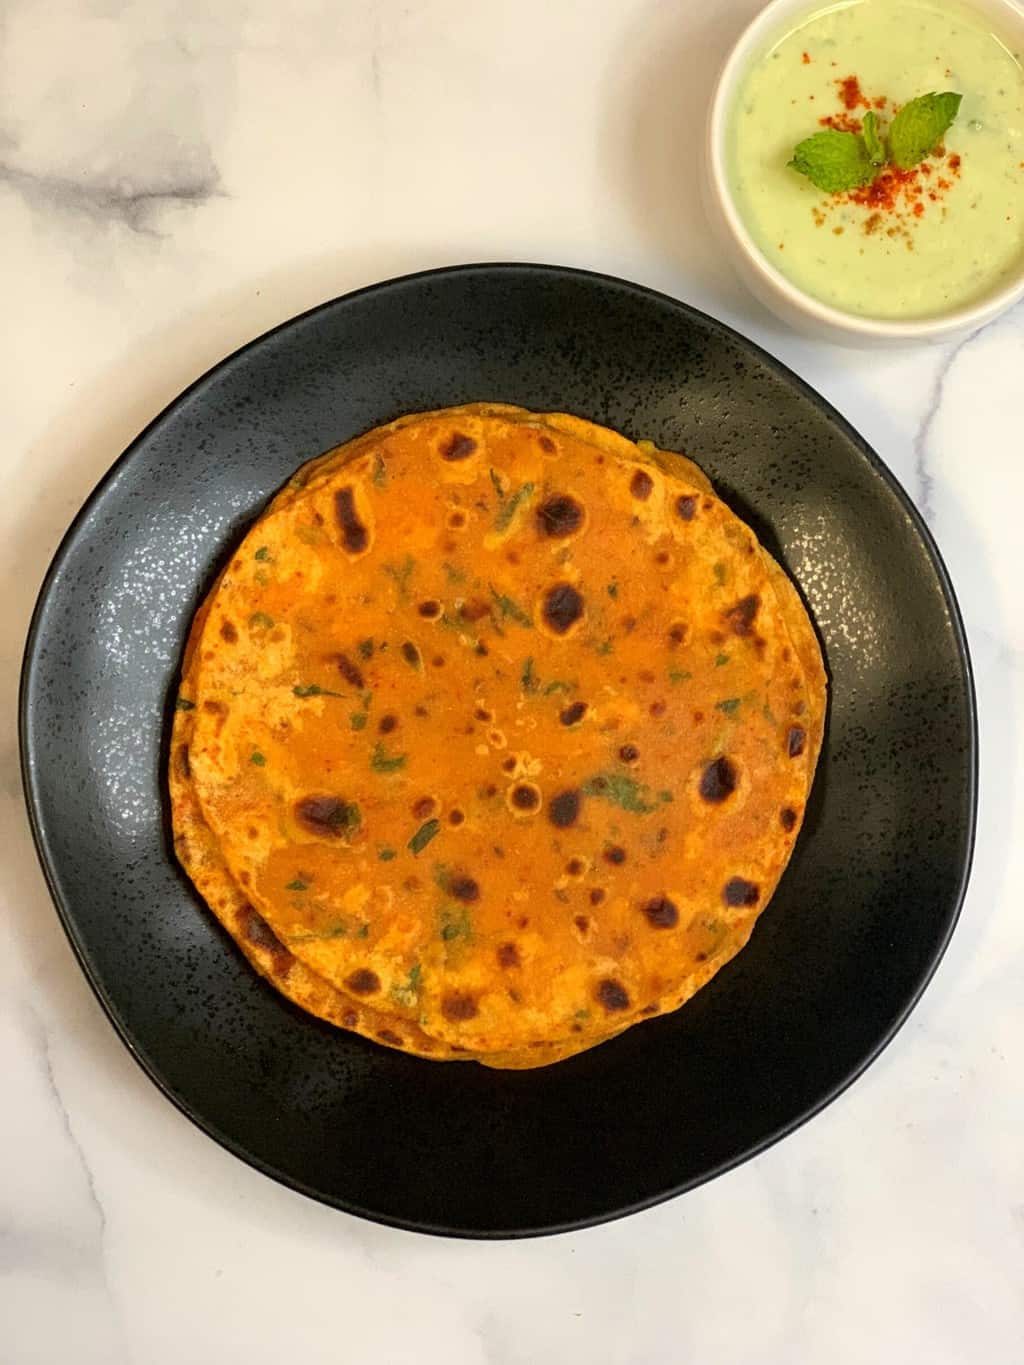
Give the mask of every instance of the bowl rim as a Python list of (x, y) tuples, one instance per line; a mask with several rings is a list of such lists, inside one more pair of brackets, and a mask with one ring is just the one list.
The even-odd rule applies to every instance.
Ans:
[[(707, 122), (707, 181), (734, 242), (761, 283), (795, 310), (821, 326), (844, 332), (853, 337), (892, 340), (920, 340), (975, 330), (1024, 297), (1024, 251), (1014, 279), (971, 304), (921, 319), (892, 320), (853, 313), (831, 306), (793, 283), (758, 247), (736, 206), (725, 167), (725, 137), (731, 104), (739, 79), (756, 50), (787, 17), (810, 16), (815, 10), (830, 7), (822, 0), (768, 0), (737, 37), (725, 58), (712, 91)], [(964, 0), (964, 8), (1001, 16), (1005, 22), (1015, 24), (1024, 42), (1024, 11), (1012, 0)]]

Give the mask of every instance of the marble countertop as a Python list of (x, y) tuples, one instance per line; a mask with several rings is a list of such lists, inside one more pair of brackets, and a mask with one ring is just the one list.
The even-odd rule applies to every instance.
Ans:
[[(757, 0), (515, 0), (221, 0), (6, 0), (0, 24), (0, 266), (3, 286), (0, 547), (4, 586), (0, 968), (0, 1358), (8, 1365), (72, 1359), (82, 1364), (379, 1360), (392, 1365), (532, 1365), (585, 1359), (591, 1365), (942, 1362), (1020, 1360), (1024, 1330), (1024, 912), (1024, 807), (1024, 535), (1024, 311), (1020, 308), (957, 344), (883, 354), (848, 352), (796, 338), (765, 314), (732, 278), (701, 218), (694, 163), (713, 70)], [(686, 1197), (600, 1229), (526, 1243), (464, 1244), (386, 1230), (324, 1208), (263, 1178), (209, 1141), (161, 1096), (120, 1044), (72, 959), (36, 864), (22, 807), (15, 730), (17, 672), (31, 606), (50, 555), (81, 501), (129, 440), (190, 381), (239, 344), (322, 299), (415, 268), (486, 259), (542, 260), (599, 269), (655, 286), (718, 314), (784, 359), (853, 421), (904, 483), (932, 527), (956, 583), (973, 651), (980, 705), (981, 809), (975, 870), (959, 930), (923, 1002), (883, 1057), (825, 1113), (767, 1153)]]

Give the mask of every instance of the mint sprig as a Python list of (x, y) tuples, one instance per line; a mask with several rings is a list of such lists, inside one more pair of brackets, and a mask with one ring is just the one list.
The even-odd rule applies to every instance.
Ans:
[(830, 128), (816, 133), (798, 143), (788, 165), (826, 193), (843, 193), (859, 188), (872, 182), (887, 162), (904, 171), (916, 166), (933, 152), (957, 117), (962, 96), (954, 92), (932, 92), (909, 101), (894, 118), (885, 140), (873, 109), (864, 115), (861, 134)]
[(910, 169), (926, 158), (941, 141), (957, 116), (962, 98), (960, 94), (952, 92), (932, 92), (913, 99), (901, 108), (893, 120), (889, 134), (890, 153), (893, 164), (902, 169)]

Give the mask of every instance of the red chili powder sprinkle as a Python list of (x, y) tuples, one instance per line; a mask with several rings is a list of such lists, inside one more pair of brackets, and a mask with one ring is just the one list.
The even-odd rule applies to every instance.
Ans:
[(809, 53), (805, 50), (802, 54), (802, 60), (803, 64), (810, 64), (811, 60)]
[[(865, 234), (872, 235), (883, 227), (883, 215), (894, 225), (887, 228), (887, 235), (910, 236), (904, 219), (916, 220), (923, 216), (927, 201), (936, 202), (940, 195), (952, 188), (951, 180), (933, 172), (946, 168), (923, 162), (907, 171), (888, 164), (882, 167), (871, 183), (846, 193), (830, 195), (823, 207), (837, 203), (855, 204), (870, 211), (861, 226)], [(867, 99), (857, 76), (851, 75), (836, 81), (843, 111), (821, 117), (818, 121), (821, 126), (843, 132), (862, 133), (863, 122), (851, 112), (859, 108), (882, 108), (891, 105), (886, 96)], [(955, 153), (948, 155), (944, 146), (939, 145), (931, 155), (945, 162), (952, 177), (961, 175), (961, 157)], [(825, 224), (827, 215), (817, 205), (811, 210), (817, 227)], [(898, 105), (891, 104), (892, 111), (897, 113)], [(909, 239), (906, 244), (912, 250)]]
[(862, 129), (862, 121), (846, 112), (836, 115), (827, 115), (819, 118), (819, 124), (825, 127), (845, 132), (860, 133)]
[(857, 76), (851, 75), (840, 79), (836, 82), (839, 87), (841, 101), (847, 110), (852, 110), (859, 107), (870, 108), (871, 104), (864, 95)]

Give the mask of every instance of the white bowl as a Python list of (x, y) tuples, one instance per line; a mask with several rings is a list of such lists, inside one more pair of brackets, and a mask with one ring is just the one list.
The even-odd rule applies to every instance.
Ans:
[[(726, 244), (736, 269), (752, 292), (783, 321), (814, 336), (851, 345), (895, 344), (943, 340), (955, 334), (973, 331), (1024, 297), (1024, 259), (1014, 281), (975, 303), (928, 318), (903, 321), (877, 319), (833, 308), (797, 287), (768, 260), (755, 243), (736, 208), (726, 171), (726, 130), (738, 87), (752, 62), (792, 25), (792, 21), (823, 7), (822, 0), (771, 0), (746, 28), (727, 57), (712, 95), (707, 128), (704, 186), (706, 206), (716, 236)], [(1000, 32), (1018, 35), (1018, 42), (1024, 46), (1024, 10), (1013, 0), (967, 0), (973, 10), (991, 17)]]

